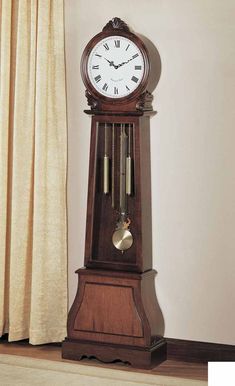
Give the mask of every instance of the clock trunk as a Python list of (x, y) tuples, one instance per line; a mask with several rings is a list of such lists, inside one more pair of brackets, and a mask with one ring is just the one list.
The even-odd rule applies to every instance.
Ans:
[[(150, 130), (149, 125), (150, 115), (140, 116), (100, 115), (92, 117), (89, 178), (86, 232), (85, 255), (85, 263), (87, 267), (144, 272), (152, 267), (151, 219), (151, 185), (150, 162)], [(130, 222), (129, 228), (133, 236), (133, 245), (125, 251), (117, 250), (112, 241), (112, 237), (120, 217), (120, 141), (122, 124), (126, 130), (131, 130), (130, 144), (126, 145), (130, 147), (130, 153), (126, 148), (126, 155), (130, 155), (131, 161), (131, 194), (125, 194), (127, 217)], [(104, 154), (108, 156), (109, 167), (108, 178), (109, 192), (104, 192)]]

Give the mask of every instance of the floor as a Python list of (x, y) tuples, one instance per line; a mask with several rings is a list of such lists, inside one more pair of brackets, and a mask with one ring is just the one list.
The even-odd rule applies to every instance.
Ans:
[[(31, 357), (56, 361), (63, 361), (73, 363), (78, 363), (74, 361), (68, 361), (61, 358), (61, 348), (59, 344), (50, 344), (37, 346), (33, 346), (24, 341), (9, 343), (4, 339), (0, 339), (0, 354), (6, 354)], [(163, 375), (190, 379), (207, 381), (207, 364), (201, 364), (168, 360), (151, 370), (145, 370), (135, 369), (135, 372)], [(132, 368), (121, 363), (113, 364), (103, 364), (93, 359), (91, 360), (85, 359), (79, 362), (80, 364), (105, 367), (119, 369), (129, 371), (133, 371)]]

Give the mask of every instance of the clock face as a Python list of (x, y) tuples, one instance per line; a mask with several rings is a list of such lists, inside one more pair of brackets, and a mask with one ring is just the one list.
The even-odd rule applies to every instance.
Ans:
[(88, 59), (87, 68), (88, 76), (93, 86), (98, 93), (109, 98), (120, 98), (125, 97), (135, 91), (140, 84), (145, 72), (145, 63), (143, 54), (135, 43), (126, 37), (120, 36), (111, 36), (101, 40), (95, 45), (91, 51)]

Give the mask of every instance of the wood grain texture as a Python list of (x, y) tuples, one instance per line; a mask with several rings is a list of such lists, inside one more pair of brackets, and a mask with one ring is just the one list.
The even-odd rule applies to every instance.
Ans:
[(137, 311), (133, 294), (133, 290), (131, 286), (125, 286), (99, 283), (85, 282), (84, 294), (81, 305), (79, 309), (79, 315), (76, 319), (74, 325), (74, 329), (80, 331), (117, 335), (121, 335), (135, 337), (143, 337), (143, 333), (140, 316)]
[(155, 271), (149, 271), (143, 274), (104, 270), (84, 269), (77, 270), (79, 277), (77, 294), (68, 316), (68, 338), (74, 340), (83, 340), (102, 343), (107, 343), (149, 348), (156, 344), (161, 338), (156, 331), (161, 331), (162, 325), (162, 315), (159, 306), (151, 308), (146, 296), (148, 291), (150, 302), (155, 296), (154, 285), (149, 286), (149, 282), (154, 281)]
[(68, 338), (63, 342), (62, 351), (63, 358), (80, 360), (84, 357), (94, 357), (105, 362), (111, 362), (117, 360), (127, 362), (136, 367), (150, 368), (166, 359), (166, 342), (158, 333), (162, 328), (162, 315), (160, 309), (154, 302), (155, 298), (154, 283), (155, 271), (151, 270), (141, 274), (138, 273), (90, 269), (86, 268), (77, 270), (79, 277), (77, 294), (68, 316)]

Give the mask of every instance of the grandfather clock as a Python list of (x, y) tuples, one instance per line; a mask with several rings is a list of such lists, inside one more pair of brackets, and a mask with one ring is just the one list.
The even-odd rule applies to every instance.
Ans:
[(154, 281), (156, 272), (152, 268), (151, 193), (150, 158), (150, 118), (153, 113), (151, 104), (153, 96), (147, 91), (151, 64), (147, 50), (142, 40), (130, 31), (127, 25), (118, 18), (114, 18), (86, 45), (81, 62), (81, 72), (90, 109), (85, 111), (91, 118), (91, 137), (85, 251), (85, 268), (78, 269), (78, 290), (68, 317), (68, 336), (62, 346), (62, 358), (79, 360), (85, 357), (94, 357), (105, 362), (120, 360), (136, 367), (150, 368), (166, 359), (166, 343), (161, 334), (162, 315), (156, 299)]

